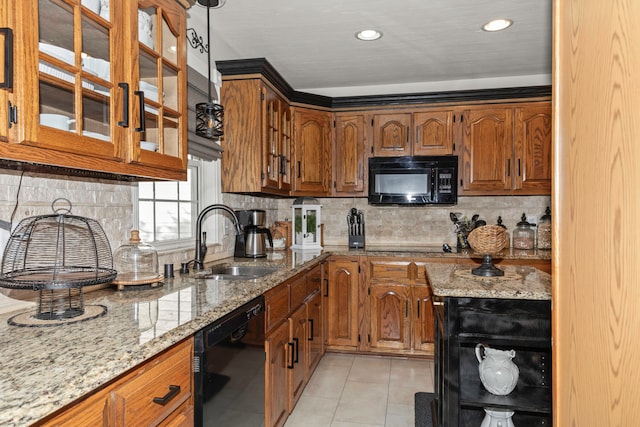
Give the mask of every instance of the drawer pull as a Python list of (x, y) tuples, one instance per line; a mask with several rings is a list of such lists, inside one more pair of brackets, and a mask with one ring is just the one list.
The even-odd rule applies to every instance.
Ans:
[(289, 353), (290, 358), (288, 359), (292, 362), (289, 364), (287, 364), (287, 369), (294, 369), (294, 344), (293, 342), (289, 342), (287, 343), (289, 350), (290, 348), (290, 355)]
[(310, 327), (310, 333), (308, 339), (308, 341), (313, 341), (314, 339), (314, 319), (308, 319), (308, 320)]
[(179, 394), (181, 389), (179, 385), (169, 385), (169, 391), (165, 396), (161, 397), (155, 397), (153, 398), (153, 402), (162, 406), (164, 406), (171, 400), (176, 396)]

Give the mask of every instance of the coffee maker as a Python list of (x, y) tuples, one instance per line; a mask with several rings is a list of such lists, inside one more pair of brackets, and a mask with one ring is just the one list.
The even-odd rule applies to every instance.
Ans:
[(268, 239), (270, 245), (273, 246), (272, 236), (268, 228), (264, 227), (266, 220), (266, 214), (265, 210), (254, 209), (250, 210), (235, 211), (240, 224), (241, 233), (236, 236), (235, 252), (234, 257), (258, 258), (266, 256), (266, 239)]

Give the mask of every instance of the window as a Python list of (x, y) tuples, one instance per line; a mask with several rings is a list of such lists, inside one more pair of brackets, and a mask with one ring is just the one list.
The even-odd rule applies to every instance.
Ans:
[[(187, 181), (164, 181), (140, 182), (134, 193), (134, 206), (137, 206), (137, 218), (133, 219), (138, 225), (140, 236), (143, 241), (168, 248), (185, 246), (193, 244), (195, 233), (197, 215), (202, 208), (212, 203), (218, 203), (221, 199), (221, 194), (219, 180), (219, 163), (190, 158), (187, 173)], [(218, 225), (216, 221), (210, 221), (207, 225), (208, 236), (217, 236), (216, 229)]]

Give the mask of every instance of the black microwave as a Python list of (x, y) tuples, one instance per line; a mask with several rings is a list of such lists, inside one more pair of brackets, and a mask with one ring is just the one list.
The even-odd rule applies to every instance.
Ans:
[(452, 205), (457, 203), (457, 186), (458, 156), (407, 156), (405, 157), (375, 157), (369, 158), (369, 187), (368, 200), (370, 205), (422, 205), (437, 204)]

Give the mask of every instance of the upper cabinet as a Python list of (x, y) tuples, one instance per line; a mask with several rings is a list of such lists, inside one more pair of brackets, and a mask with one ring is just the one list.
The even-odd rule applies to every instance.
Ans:
[(330, 161), (331, 157), (331, 113), (311, 109), (294, 107), (294, 127), (295, 131), (294, 148), (294, 195), (324, 196), (329, 195), (329, 179), (331, 175)]
[[(11, 57), (13, 54), (14, 44), (13, 35), (13, 31), (10, 25), (9, 18), (9, 7), (3, 7), (0, 10), (0, 97), (0, 112), (4, 112), (4, 105), (10, 108), (9, 93), (13, 90), (12, 61)], [(9, 141), (9, 120), (0, 119), (0, 144)]]
[(453, 153), (453, 145), (454, 109), (417, 109), (412, 112), (382, 112), (373, 115), (373, 142), (372, 155), (377, 157), (382, 156), (409, 156), (448, 155)]
[(510, 105), (506, 104), (465, 110), (461, 117), (462, 137), (460, 177), (461, 190), (459, 194), (465, 195), (486, 194), (549, 194), (551, 187), (551, 107), (549, 102)]
[(185, 179), (187, 155), (186, 120), (186, 9), (175, 0), (141, 0), (84, 2), (80, 0), (29, 0), (14, 3), (13, 17), (15, 38), (14, 65), (15, 88), (11, 96), (13, 111), (9, 111), (9, 124), (16, 129), (11, 135), (9, 143), (0, 145), (0, 158), (78, 169), (162, 179)]
[(222, 157), (222, 192), (249, 192), (288, 195), (291, 189), (292, 133), (292, 116), (287, 101), (261, 79), (255, 78), (225, 81), (221, 90), (221, 102), (225, 110), (225, 132), (222, 142), (224, 149)]
[(550, 194), (551, 107), (549, 87), (514, 88), (435, 94), (383, 95), (370, 97), (332, 98), (295, 91), (265, 59), (242, 60), (219, 61), (215, 64), (223, 76), (221, 102), (225, 109), (225, 126), (222, 183), (222, 192), (325, 197), (366, 197), (368, 193), (368, 158), (382, 156), (443, 156), (455, 154), (459, 156), (459, 196), (507, 194), (519, 195)]
[(367, 160), (366, 156), (367, 136), (366, 116), (362, 114), (346, 113), (335, 113), (335, 135), (333, 149), (333, 196), (367, 196)]

